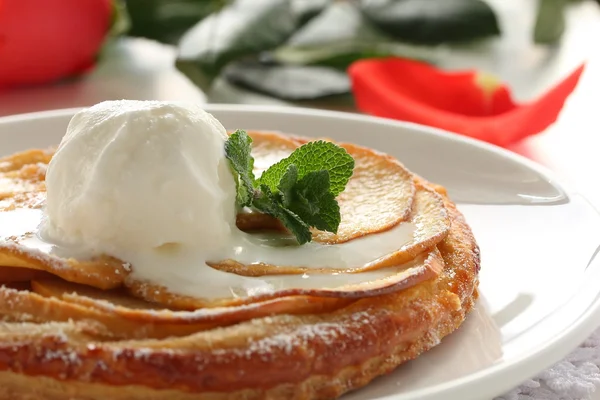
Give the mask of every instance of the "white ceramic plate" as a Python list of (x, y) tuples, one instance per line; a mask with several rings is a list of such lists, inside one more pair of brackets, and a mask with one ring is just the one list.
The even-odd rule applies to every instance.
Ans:
[[(600, 243), (600, 218), (593, 208), (578, 194), (569, 191), (557, 183), (537, 166), (523, 158), (491, 146), (435, 130), (414, 125), (349, 114), (285, 108), (226, 106), (206, 106), (229, 129), (239, 128), (275, 130), (307, 136), (324, 136), (369, 146), (396, 156), (412, 170), (430, 180), (446, 186), (473, 229), (481, 248), (482, 260), (480, 301), (461, 329), (447, 338), (436, 348), (385, 377), (376, 380), (366, 388), (348, 395), (345, 399), (370, 399), (407, 400), (411, 399), (476, 400), (489, 399), (510, 389), (563, 357), (596, 328), (600, 305), (600, 261), (596, 256)], [(0, 119), (0, 155), (24, 149), (57, 145), (74, 110), (61, 110)]]

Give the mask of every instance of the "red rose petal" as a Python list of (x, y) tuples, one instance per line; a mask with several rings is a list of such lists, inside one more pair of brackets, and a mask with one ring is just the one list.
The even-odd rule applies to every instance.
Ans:
[(363, 60), (353, 63), (348, 71), (352, 81), (353, 91), (358, 108), (367, 113), (379, 116), (418, 123), (443, 129), (500, 145), (506, 145), (543, 130), (555, 121), (567, 97), (574, 89), (585, 66), (580, 67), (567, 78), (536, 101), (526, 104), (516, 104), (512, 99), (509, 88), (497, 83), (489, 85), (489, 80), (482, 84), (481, 76), (473, 71), (455, 72), (445, 72), (425, 63), (397, 58)]

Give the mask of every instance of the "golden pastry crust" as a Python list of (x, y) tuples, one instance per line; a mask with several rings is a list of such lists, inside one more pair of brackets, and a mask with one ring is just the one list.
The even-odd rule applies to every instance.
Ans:
[(260, 399), (273, 398), (316, 399), (333, 398), (360, 387), (438, 344), (442, 338), (457, 329), (470, 311), (477, 296), (479, 250), (470, 229), (454, 205), (444, 197), (452, 222), (450, 233), (438, 246), (446, 265), (438, 277), (400, 292), (359, 300), (337, 311), (315, 315), (280, 315), (257, 319), (224, 328), (217, 328), (183, 337), (154, 340), (102, 341), (84, 334), (78, 323), (49, 323), (45, 324), (3, 323), (0, 330), (0, 398), (17, 400), (92, 399), (136, 400), (141, 399), (171, 400), (206, 399)]
[[(0, 268), (0, 309), (0, 399), (31, 400), (144, 400), (331, 399), (362, 386), (433, 347), (461, 325), (477, 297), (479, 250), (470, 228), (443, 189), (411, 174), (393, 159), (393, 170), (406, 175), (395, 183), (399, 193), (420, 196), (427, 192), (434, 195), (431, 202), (399, 198), (404, 205), (400, 207), (389, 199), (385, 208), (404, 219), (409, 216), (406, 204), (412, 204), (412, 218), (427, 214), (417, 210), (441, 207), (443, 217), (414, 222), (426, 231), (415, 236), (424, 239), (377, 261), (377, 268), (397, 266), (418, 256), (437, 260), (424, 270), (427, 274), (414, 274), (404, 283), (377, 291), (323, 297), (323, 293), (292, 293), (287, 296), (225, 304), (227, 309), (206, 308), (194, 315), (199, 300), (165, 296), (153, 289), (151, 299), (136, 292), (126, 279), (130, 269), (119, 260), (106, 258), (88, 264), (68, 259), (39, 260), (39, 254), (21, 253), (17, 245), (4, 248), (1, 259), (9, 268)], [(15, 184), (0, 188), (0, 210), (41, 207), (45, 188), (43, 169), (30, 166), (31, 162), (47, 165), (52, 153), (34, 150), (0, 160), (0, 172)], [(259, 160), (258, 171), (290, 153), (307, 139), (255, 132), (255, 150)], [(241, 214), (237, 226), (276, 228), (278, 223), (263, 216)], [(367, 177), (371, 151), (354, 146), (354, 152), (364, 152), (366, 158), (360, 159)], [(358, 218), (359, 225), (377, 232), (370, 219)], [(377, 202), (363, 197), (364, 206), (376, 211)], [(361, 185), (356, 184), (345, 195), (360, 194)], [(90, 285), (72, 294), (75, 283)], [(48, 281), (49, 276), (63, 277), (62, 281)], [(356, 214), (351, 206), (345, 215)], [(107, 264), (112, 274), (104, 274)], [(386, 160), (379, 154), (372, 159)], [(388, 221), (377, 226), (386, 228)]]

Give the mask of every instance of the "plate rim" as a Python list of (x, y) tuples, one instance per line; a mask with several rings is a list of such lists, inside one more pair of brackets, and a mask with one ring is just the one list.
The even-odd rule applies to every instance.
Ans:
[[(455, 141), (497, 154), (510, 160), (522, 164), (547, 178), (552, 183), (557, 184), (570, 193), (577, 193), (569, 184), (556, 178), (554, 173), (547, 167), (514, 152), (493, 144), (443, 129), (406, 121), (395, 120), (381, 117), (351, 112), (308, 108), (284, 105), (261, 105), (216, 103), (214, 104), (202, 104), (202, 108), (211, 113), (215, 111), (220, 112), (248, 112), (253, 113), (260, 112), (278, 114), (289, 114), (307, 117), (328, 117), (349, 120), (353, 120), (385, 125), (418, 131), (446, 140)], [(0, 117), (0, 124), (13, 123), (35, 119), (54, 118), (70, 116), (87, 107), (74, 107), (68, 108), (47, 110), (9, 115)], [(600, 209), (588, 202), (600, 215)]]
[[(500, 395), (505, 391), (517, 386), (520, 382), (514, 379), (515, 375), (521, 376), (520, 381), (524, 381), (552, 364), (561, 360), (597, 328), (600, 322), (600, 288), (594, 292), (595, 296), (580, 313), (576, 320), (562, 329), (549, 340), (507, 361), (502, 361), (477, 372), (429, 387), (380, 397), (380, 400), (402, 400), (415, 399), (430, 400), (439, 399), (439, 395), (450, 398), (465, 399), (469, 398), (480, 399), (481, 392), (487, 392), (490, 396)], [(540, 174), (550, 182), (563, 188), (567, 194), (578, 194), (584, 199), (587, 205), (599, 215), (598, 208), (579, 193), (557, 178), (550, 169), (523, 156), (489, 143), (440, 129), (407, 122), (348, 112), (275, 105), (202, 104), (203, 108), (209, 112), (288, 114), (303, 117), (320, 117), (359, 121), (417, 131), (445, 140), (452, 141), (493, 153), (511, 161), (522, 165)], [(72, 115), (84, 107), (40, 111), (0, 117), (0, 125), (50, 118), (65, 118)], [(600, 274), (600, 257), (595, 257), (592, 261), (596, 275)], [(562, 307), (574, 302), (572, 297)], [(592, 284), (581, 285), (586, 288)]]

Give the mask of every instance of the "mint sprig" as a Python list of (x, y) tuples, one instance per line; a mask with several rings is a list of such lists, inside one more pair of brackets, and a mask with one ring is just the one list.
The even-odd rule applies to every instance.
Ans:
[(225, 143), (225, 153), (236, 179), (237, 187), (237, 202), (240, 207), (250, 207), (279, 219), (290, 232), (295, 235), (298, 242), (302, 244), (312, 241), (311, 227), (321, 230), (336, 233), (341, 220), (340, 209), (336, 198), (344, 189), (353, 173), (354, 159), (341, 147), (330, 142), (322, 141), (310, 142), (298, 148), (288, 157), (273, 165), (262, 174), (260, 178), (256, 179), (253, 172), (254, 159), (251, 155), (252, 140), (244, 130), (236, 130)]
[(254, 160), (251, 154), (251, 147), (252, 139), (247, 135), (245, 131), (237, 131), (231, 135), (225, 143), (225, 154), (229, 161), (231, 169), (237, 176), (236, 182), (237, 192), (237, 202), (240, 207), (251, 206), (255, 190), (256, 180), (253, 172)]

